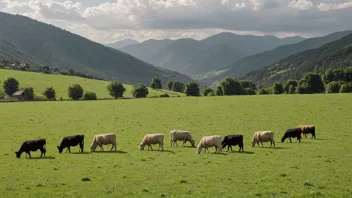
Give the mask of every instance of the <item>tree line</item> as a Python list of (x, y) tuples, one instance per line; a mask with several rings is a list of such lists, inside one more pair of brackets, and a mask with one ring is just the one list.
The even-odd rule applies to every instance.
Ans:
[[(95, 92), (88, 91), (84, 91), (83, 87), (78, 84), (73, 84), (68, 87), (67, 91), (69, 99), (76, 100), (81, 100), (79, 99), (88, 100), (97, 100), (97, 96)], [(19, 83), (14, 77), (8, 77), (3, 83), (3, 88), (6, 93), (0, 93), (0, 99), (4, 99), (6, 95), (11, 98), (15, 92), (19, 91)], [(124, 86), (121, 82), (117, 81), (112, 81), (106, 88), (110, 96), (114, 97), (115, 99), (122, 98), (124, 93), (126, 90)], [(132, 95), (135, 98), (146, 98), (149, 93), (148, 88), (143, 84), (137, 84), (133, 86)], [(47, 87), (43, 93), (47, 100), (56, 100), (56, 90), (52, 87)], [(24, 100), (36, 100), (33, 87), (26, 87), (25, 90)], [(62, 98), (59, 99), (62, 100)]]
[[(187, 96), (224, 96), (238, 95), (275, 94), (302, 94), (325, 93), (347, 93), (352, 92), (352, 67), (348, 67), (344, 69), (328, 69), (323, 76), (317, 73), (308, 73), (299, 80), (289, 80), (283, 83), (279, 82), (275, 83), (270, 87), (257, 89), (255, 84), (247, 80), (236, 80), (233, 78), (226, 78), (218, 84), (215, 90), (207, 86), (201, 91), (198, 83), (194, 82), (190, 82), (185, 84), (179, 81), (169, 81), (166, 85), (168, 90), (183, 93)], [(84, 91), (83, 87), (78, 84), (75, 84), (68, 87), (68, 96), (73, 100), (77, 100), (81, 99), (86, 100), (97, 100), (96, 92)], [(115, 99), (122, 98), (126, 90), (123, 84), (118, 81), (113, 81), (106, 87), (110, 96), (114, 97)], [(6, 95), (11, 97), (13, 93), (19, 90), (19, 82), (14, 78), (11, 77), (4, 81), (3, 85)], [(135, 98), (146, 98), (149, 93), (147, 86), (143, 84), (139, 83), (133, 86), (132, 95)], [(56, 93), (53, 87), (48, 87), (42, 94), (49, 100), (56, 100)], [(160, 79), (156, 77), (151, 80), (150, 86), (153, 90), (162, 89), (162, 83)], [(33, 100), (35, 96), (33, 87), (26, 88), (26, 100)], [(159, 97), (169, 97), (169, 94), (164, 94)], [(4, 94), (0, 93), (0, 98), (4, 98)]]
[(57, 68), (51, 68), (48, 66), (38, 66), (40, 67), (33, 66), (27, 63), (21, 63), (18, 61), (0, 60), (0, 69), (6, 69), (7, 67), (10, 69), (15, 70), (32, 72), (48, 74), (66, 75), (69, 76), (75, 76), (89, 79), (104, 80), (103, 78), (99, 78), (99, 77), (82, 73), (78, 72), (76, 72), (72, 69), (69, 69), (67, 72), (61, 71)]

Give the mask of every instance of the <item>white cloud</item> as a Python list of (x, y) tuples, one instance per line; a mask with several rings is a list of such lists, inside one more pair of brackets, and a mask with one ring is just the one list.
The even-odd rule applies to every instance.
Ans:
[(343, 9), (347, 8), (352, 7), (352, 1), (348, 1), (343, 3), (337, 4), (333, 4), (321, 3), (317, 6), (320, 11), (336, 10)]
[[(105, 0), (100, 0), (101, 3), (86, 3), (89, 1), (67, 0), (0, 0), (0, 11), (16, 14), (22, 14), (44, 22), (53, 24), (57, 26), (99, 42), (110, 42), (126, 38), (133, 38), (141, 41), (147, 39), (180, 38), (189, 37), (199, 39), (223, 31), (234, 32), (244, 34), (267, 34), (283, 36), (288, 35), (320, 35), (351, 28), (348, 17), (352, 11), (352, 1), (340, 0)], [(327, 10), (331, 12), (322, 12)]]
[(314, 8), (314, 7), (313, 3), (309, 0), (294, 0), (287, 6), (289, 7), (301, 10), (306, 10)]

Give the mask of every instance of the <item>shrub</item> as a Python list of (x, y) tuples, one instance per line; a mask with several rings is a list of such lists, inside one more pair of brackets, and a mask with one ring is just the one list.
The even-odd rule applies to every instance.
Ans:
[(295, 86), (291, 84), (290, 86), (289, 84), (288, 92), (286, 93), (290, 94), (294, 94), (296, 89), (296, 86)]
[(82, 87), (78, 84), (73, 84), (75, 85), (69, 86), (68, 91), (68, 95), (71, 99), (76, 100), (78, 100), (83, 97), (83, 93), (84, 91)]
[(337, 81), (333, 81), (329, 83), (326, 86), (326, 93), (339, 93), (341, 85), (344, 83), (342, 82)]
[(208, 96), (215, 96), (215, 92), (214, 91), (210, 91), (212, 92), (209, 92)]
[(282, 94), (284, 91), (283, 87), (281, 83), (275, 83), (272, 88), (274, 94)]
[(254, 89), (250, 88), (245, 88), (244, 91), (245, 95), (256, 95), (256, 91)]
[(46, 89), (43, 93), (43, 95), (47, 97), (48, 100), (52, 100), (55, 99), (56, 95), (56, 94), (55, 90), (51, 87), (50, 88), (46, 88)]
[[(298, 81), (294, 80), (289, 80), (284, 84), (283, 89), (284, 87), (284, 92), (287, 93), (293, 94), (294, 93), (296, 88), (298, 85)], [(292, 86), (291, 91), (290, 90), (290, 86)], [(293, 89), (293, 93), (292, 91)]]
[(253, 83), (247, 80), (240, 80), (239, 82), (241, 86), (243, 89), (250, 88), (253, 90), (257, 90), (256, 85)]
[(25, 89), (27, 90), (24, 92), (26, 92), (25, 97), (24, 99), (27, 100), (33, 100), (34, 98), (34, 89), (31, 87)]
[(237, 81), (232, 78), (225, 78), (220, 84), (223, 90), (223, 94), (226, 95), (241, 95), (243, 92), (241, 84)]
[(307, 94), (308, 93), (306, 88), (299, 85), (296, 87), (296, 93), (299, 94)]
[(168, 90), (172, 90), (173, 85), (174, 81), (170, 80), (172, 81), (168, 81), (167, 86)]
[(160, 79), (155, 77), (156, 78), (153, 78), (151, 83), (150, 86), (152, 89), (162, 89), (162, 84)]
[(10, 77), (3, 82), (3, 87), (6, 94), (11, 97), (15, 92), (19, 90), (19, 82), (14, 78)]
[(300, 80), (299, 84), (300, 86), (305, 88), (306, 89), (306, 93), (321, 93), (325, 91), (325, 89), (324, 84), (320, 75), (316, 73), (308, 73)]
[(146, 98), (149, 93), (148, 89), (147, 88), (144, 84), (140, 84), (139, 82), (139, 84), (132, 86), (134, 87), (132, 91), (132, 94), (134, 98)]
[(269, 91), (267, 89), (263, 88), (261, 88), (258, 92), (259, 95), (265, 95), (269, 94)]
[(339, 92), (340, 93), (351, 93), (352, 91), (352, 84), (351, 83), (349, 84), (345, 84), (341, 85)]
[(116, 99), (123, 97), (123, 95), (126, 90), (122, 83), (118, 81), (115, 81), (111, 82), (107, 87), (107, 91), (108, 89), (109, 95), (110, 95)]
[(194, 82), (191, 82), (185, 85), (184, 86), (184, 92), (186, 95), (187, 96), (200, 96), (199, 84), (198, 86), (198, 84)]
[(87, 92), (84, 93), (83, 100), (97, 100), (97, 98), (96, 93), (87, 91)]
[(208, 93), (214, 92), (213, 89), (209, 88), (210, 87), (205, 86), (205, 90), (204, 88), (203, 93), (204, 96), (208, 96), (210, 94)]
[(221, 86), (217, 86), (216, 95), (219, 96), (223, 96), (223, 90)]
[(179, 81), (173, 81), (172, 90), (177, 92), (181, 92), (181, 94), (184, 90), (184, 83), (183, 83)]
[(0, 99), (4, 99), (6, 95), (0, 88)]

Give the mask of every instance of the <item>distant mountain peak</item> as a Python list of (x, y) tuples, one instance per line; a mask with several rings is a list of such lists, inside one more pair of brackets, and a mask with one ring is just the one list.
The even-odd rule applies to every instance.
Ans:
[(132, 39), (122, 39), (124, 40), (117, 41), (113, 43), (109, 44), (107, 44), (107, 46), (117, 49), (118, 49), (131, 45), (140, 43), (139, 41)]

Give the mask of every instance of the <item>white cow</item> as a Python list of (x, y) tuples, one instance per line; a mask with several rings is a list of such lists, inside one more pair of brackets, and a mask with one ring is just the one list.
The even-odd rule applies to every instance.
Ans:
[(208, 154), (209, 152), (208, 148), (211, 147), (215, 146), (216, 150), (215, 153), (221, 153), (222, 151), (221, 141), (221, 137), (219, 136), (206, 136), (202, 137), (198, 145), (197, 149), (197, 153), (200, 154), (202, 150), (202, 148), (205, 148), (204, 154), (208, 149)]
[(100, 147), (100, 151), (104, 151), (103, 146), (104, 145), (112, 144), (112, 148), (111, 149), (112, 151), (114, 147), (116, 152), (116, 135), (112, 133), (113, 134), (99, 134), (94, 136), (93, 141), (90, 147), (90, 148), (93, 153), (98, 145)]
[(189, 141), (194, 148), (195, 146), (195, 142), (191, 135), (189, 131), (173, 130), (171, 131), (170, 132), (170, 142), (171, 146), (175, 145), (175, 143), (178, 147), (177, 142), (178, 141), (183, 141), (183, 145), (186, 144), (187, 141)]
[(163, 147), (164, 135), (162, 134), (149, 134), (145, 135), (142, 141), (139, 146), (140, 151), (141, 150), (144, 150), (145, 145), (148, 145), (148, 151), (149, 149), (153, 150), (151, 145), (154, 144), (159, 144), (159, 146), (158, 151), (161, 148), (163, 151)]
[(255, 131), (251, 144), (252, 142), (252, 147), (255, 147), (255, 144), (258, 144), (259, 148), (260, 146), (259, 144), (260, 142), (263, 148), (263, 143), (261, 142), (266, 142), (270, 141), (271, 142), (270, 146), (271, 148), (272, 144), (273, 144), (275, 148), (274, 133), (273, 131), (257, 131), (256, 133)]

